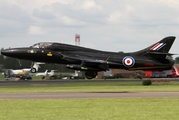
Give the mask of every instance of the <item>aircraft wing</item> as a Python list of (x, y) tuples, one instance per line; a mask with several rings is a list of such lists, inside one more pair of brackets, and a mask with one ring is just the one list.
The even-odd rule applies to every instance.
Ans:
[(69, 61), (76, 61), (81, 62), (82, 66), (97, 66), (97, 67), (106, 71), (106, 70), (110, 70), (109, 69), (108, 65), (111, 64), (115, 65), (119, 65), (119, 63), (111, 62), (110, 62), (106, 60), (94, 59), (86, 56), (80, 55), (74, 56), (76, 55), (71, 55), (61, 54), (63, 55), (63, 59)]

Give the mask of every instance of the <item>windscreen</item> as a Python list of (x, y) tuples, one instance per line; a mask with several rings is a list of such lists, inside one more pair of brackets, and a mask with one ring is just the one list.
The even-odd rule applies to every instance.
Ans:
[(42, 42), (44, 43), (39, 43), (35, 44), (32, 46), (30, 47), (33, 48), (48, 48), (53, 44), (51, 43), (46, 43)]

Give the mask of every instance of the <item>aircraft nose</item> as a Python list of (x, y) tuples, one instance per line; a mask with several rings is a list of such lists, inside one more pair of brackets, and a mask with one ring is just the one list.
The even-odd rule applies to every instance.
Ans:
[(1, 51), (1, 54), (7, 56), (12, 57), (19, 54), (23, 52), (24, 51), (19, 50), (21, 49), (15, 48), (13, 49), (6, 49)]
[(10, 49), (4, 49), (6, 50), (2, 50), (1, 53), (3, 55), (8, 56), (14, 52), (14, 50)]

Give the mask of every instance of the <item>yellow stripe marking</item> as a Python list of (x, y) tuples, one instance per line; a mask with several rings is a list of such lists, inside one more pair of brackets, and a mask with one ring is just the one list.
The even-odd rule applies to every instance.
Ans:
[(50, 52), (46, 55), (48, 56), (52, 56), (54, 55)]

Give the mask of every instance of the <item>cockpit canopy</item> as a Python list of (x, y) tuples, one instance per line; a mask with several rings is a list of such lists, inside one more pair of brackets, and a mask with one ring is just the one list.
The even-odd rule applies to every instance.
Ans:
[(43, 49), (44, 47), (44, 49), (48, 48), (53, 44), (49, 42), (40, 42), (42, 43), (33, 44), (35, 45), (31, 46), (31, 48), (39, 48)]

